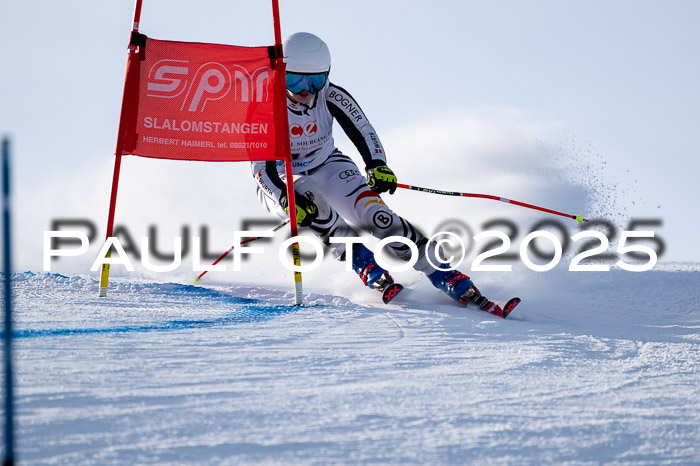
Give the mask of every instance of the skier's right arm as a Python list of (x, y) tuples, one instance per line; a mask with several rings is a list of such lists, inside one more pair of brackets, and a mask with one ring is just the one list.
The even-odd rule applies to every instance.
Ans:
[(280, 177), (277, 168), (276, 161), (256, 161), (252, 163), (252, 170), (257, 184), (267, 195), (278, 203), (283, 193), (286, 193), (286, 186)]
[[(285, 184), (280, 177), (274, 161), (257, 161), (252, 163), (252, 167), (256, 182), (260, 188), (268, 196), (273, 199), (288, 213), (288, 206), (287, 189)], [(295, 199), (297, 219), (297, 223), (301, 226), (309, 226), (318, 215), (318, 210), (313, 201), (303, 194), (295, 192)]]

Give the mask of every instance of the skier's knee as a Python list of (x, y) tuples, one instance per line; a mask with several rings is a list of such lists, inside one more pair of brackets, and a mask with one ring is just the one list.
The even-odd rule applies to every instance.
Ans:
[(294, 186), (295, 191), (305, 196), (317, 206), (318, 212), (318, 218), (324, 219), (330, 217), (330, 207), (325, 196), (319, 186), (307, 177), (299, 177), (301, 178), (295, 179)]
[(381, 238), (394, 235), (401, 235), (400, 218), (382, 202), (376, 202), (364, 207), (362, 213), (361, 218), (365, 226), (373, 236)]

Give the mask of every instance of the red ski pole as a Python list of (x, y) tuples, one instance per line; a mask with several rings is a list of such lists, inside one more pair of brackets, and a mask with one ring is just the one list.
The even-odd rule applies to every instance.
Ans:
[(573, 215), (545, 208), (497, 196), (485, 194), (467, 193), (449, 191), (445, 191), (397, 183), (397, 187), (400, 188), (423, 192), (442, 195), (464, 197), (479, 198), (495, 200), (523, 207), (562, 216), (576, 220), (579, 224), (587, 220), (582, 217), (582, 215)]
[[(233, 251), (234, 246), (232, 246), (226, 251), (217, 259), (211, 264), (212, 266), (217, 264), (226, 257), (229, 253)], [(262, 237), (251, 237), (239, 242), (240, 246), (241, 245), (254, 241)], [(285, 220), (284, 222), (274, 228), (271, 232), (276, 232), (285, 226), (290, 220)], [(198, 284), (199, 280), (209, 271), (204, 271), (196, 277), (193, 281), (196, 284)]]

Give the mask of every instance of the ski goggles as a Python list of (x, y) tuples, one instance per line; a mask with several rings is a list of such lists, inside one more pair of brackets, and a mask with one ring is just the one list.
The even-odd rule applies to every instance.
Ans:
[(316, 94), (322, 89), (326, 82), (328, 76), (328, 72), (309, 74), (302, 74), (287, 72), (286, 75), (286, 88), (292, 93), (297, 94), (306, 91), (312, 94)]

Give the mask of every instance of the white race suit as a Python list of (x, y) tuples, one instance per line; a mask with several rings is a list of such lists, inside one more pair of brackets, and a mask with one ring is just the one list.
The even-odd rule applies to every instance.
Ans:
[[(318, 209), (318, 216), (309, 227), (325, 245), (329, 246), (337, 258), (344, 258), (345, 243), (329, 243), (330, 237), (354, 237), (358, 235), (346, 222), (365, 230), (378, 239), (396, 235), (407, 238), (418, 247), (419, 257), (413, 268), (427, 274), (434, 270), (425, 256), (427, 238), (407, 221), (392, 211), (378, 194), (369, 188), (365, 178), (352, 159), (335, 148), (332, 132), (333, 119), (336, 119), (362, 156), (365, 166), (372, 167), (386, 163), (384, 149), (374, 129), (353, 97), (343, 88), (328, 82), (309, 104), (300, 104), (288, 99), (288, 115), (295, 191), (305, 195), (315, 203)], [(280, 195), (287, 192), (284, 182), (284, 163), (280, 161), (252, 161), (252, 171), (256, 181), (259, 200), (268, 211), (283, 219), (289, 217), (280, 205)], [(393, 242), (388, 245), (400, 258), (407, 260), (411, 258), (411, 251), (405, 243)], [(432, 261), (437, 264), (434, 254), (434, 246), (432, 242), (428, 249)]]

